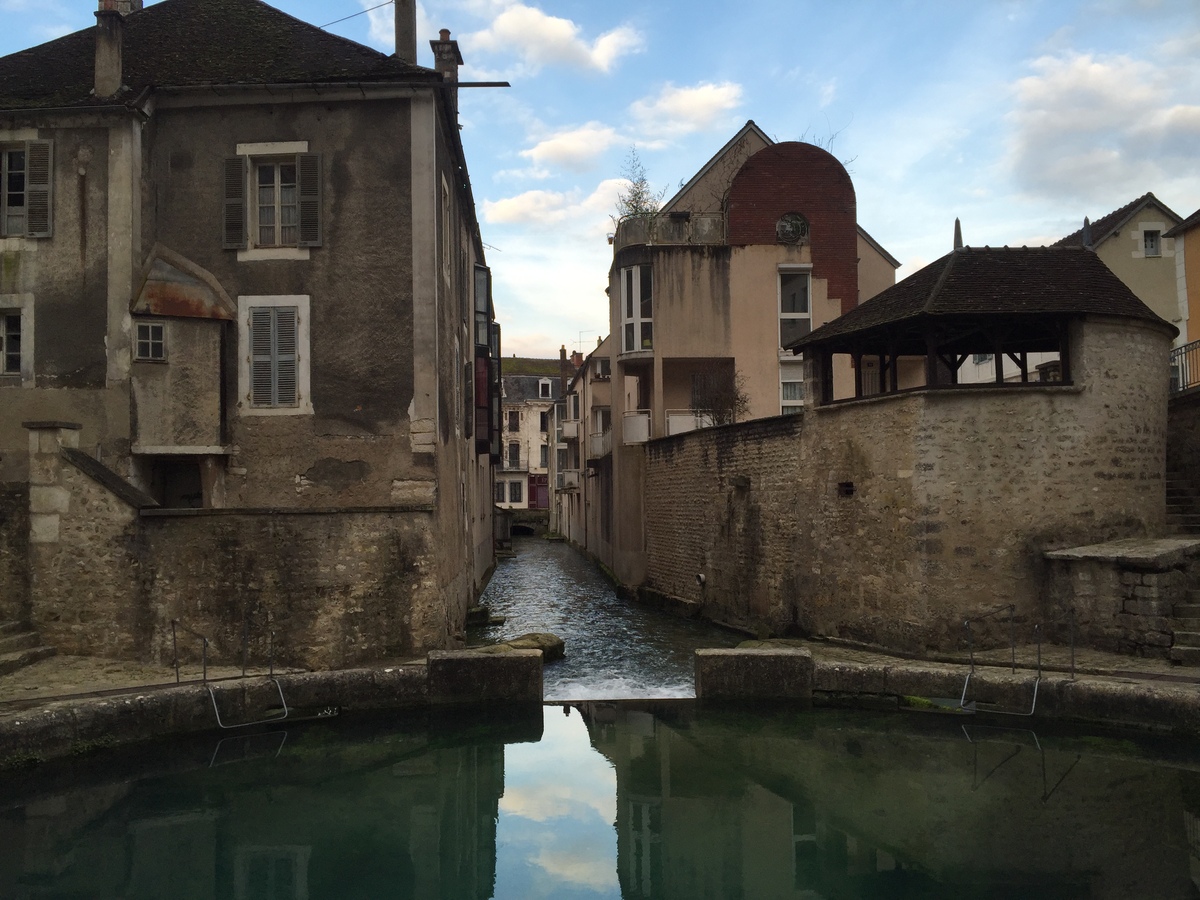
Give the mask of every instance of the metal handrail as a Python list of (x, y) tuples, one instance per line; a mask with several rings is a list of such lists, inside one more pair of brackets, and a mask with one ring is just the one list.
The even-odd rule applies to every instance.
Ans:
[[(965, 679), (958, 707), (967, 709), (967, 698), (970, 682), (975, 672), (975, 664), (973, 638), (970, 626), (972, 622), (980, 621), (1007, 610), (1009, 611), (1011, 671), (1015, 675), (1015, 653), (1016, 649), (1015, 630), (1015, 605), (1010, 604), (964, 621), (970, 653), (970, 667)], [(1033, 623), (1033, 633), (1037, 649), (1037, 661), (1033, 697), (1029, 712), (1025, 713), (998, 711), (1013, 715), (1032, 716), (1035, 710), (1042, 676), (1042, 645), (1045, 626), (1061, 620)], [(1076, 678), (1076, 614), (1073, 607), (1068, 607), (1067, 614), (1070, 625), (1070, 646), (1071, 654), (1070, 677), (1073, 682)]]
[(1194, 341), (1170, 351), (1169, 357), (1170, 375), (1170, 394), (1176, 394), (1200, 386), (1200, 341)]

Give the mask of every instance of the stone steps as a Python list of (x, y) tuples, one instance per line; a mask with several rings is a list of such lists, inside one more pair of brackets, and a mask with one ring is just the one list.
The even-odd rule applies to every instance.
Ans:
[(1170, 651), (1170, 659), (1174, 662), (1187, 666), (1200, 667), (1200, 648), (1194, 647), (1172, 647)]
[(27, 623), (19, 622), (0, 623), (0, 676), (6, 675), (46, 658), (56, 655), (55, 648), (41, 645), (40, 636)]
[(1183, 631), (1177, 630), (1174, 633), (1174, 640), (1173, 647), (1200, 648), (1200, 632)]

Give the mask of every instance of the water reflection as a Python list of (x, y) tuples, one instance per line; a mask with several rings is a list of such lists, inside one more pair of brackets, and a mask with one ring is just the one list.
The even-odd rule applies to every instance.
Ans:
[(487, 727), (448, 723), (329, 723), (248, 737), (215, 748), (213, 740), (0, 776), (0, 897), (21, 899), (74, 897), (269, 900), (320, 898), (704, 898), (1097, 898), (1193, 898), (1199, 858), (1200, 756), (1177, 745), (947, 724), (930, 717), (871, 717), (822, 711), (806, 714), (700, 713), (687, 701), (644, 705), (595, 702), (545, 709), (545, 717)]
[(516, 559), (501, 561), (482, 599), (495, 613), (507, 617), (504, 625), (486, 629), (472, 636), (480, 640), (499, 641), (533, 631), (550, 631), (564, 638), (567, 658), (547, 666), (544, 672), (545, 697), (554, 700), (694, 696), (693, 651), (699, 647), (731, 647), (745, 637), (698, 620), (683, 619), (618, 597), (599, 569), (570, 546), (537, 538), (518, 538), (513, 540)]

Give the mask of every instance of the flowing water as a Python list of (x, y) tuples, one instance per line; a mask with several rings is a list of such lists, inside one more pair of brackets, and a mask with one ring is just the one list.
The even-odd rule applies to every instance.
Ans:
[(698, 647), (732, 647), (746, 637), (698, 620), (686, 620), (619, 597), (601, 571), (583, 556), (564, 543), (534, 538), (515, 538), (516, 559), (501, 560), (481, 600), (496, 614), (507, 618), (503, 626), (493, 626), (468, 636), (494, 642), (532, 632), (552, 632), (565, 640), (566, 659), (546, 666), (544, 673), (545, 697), (553, 700), (694, 697), (693, 652)]

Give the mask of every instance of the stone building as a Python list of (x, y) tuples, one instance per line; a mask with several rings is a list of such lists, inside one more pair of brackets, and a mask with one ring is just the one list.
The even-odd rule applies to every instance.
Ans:
[[(1154, 314), (1090, 251), (1082, 248), (961, 248), (792, 344), (806, 356), (813, 403), (801, 414), (700, 431), (648, 443), (644, 489), (647, 508), (671, 508), (673, 515), (648, 518), (646, 589), (707, 617), (776, 633), (794, 632), (874, 643), (914, 653), (959, 647), (964, 619), (1012, 604), (1021, 623), (1061, 623), (1066, 612), (1053, 606), (1046, 593), (1044, 552), (1127, 537), (1158, 537), (1165, 532), (1164, 451), (1167, 431), (1168, 351), (1177, 330)], [(955, 364), (999, 341), (1001, 351), (1017, 360), (1032, 352), (1057, 351), (1064, 362), (1060, 380), (963, 384), (954, 380)], [(855, 364), (874, 357), (880, 366), (882, 390), (867, 392), (860, 374), (847, 387), (835, 376), (835, 356)], [(1093, 630), (1102, 646), (1118, 649), (1117, 631), (1138, 625), (1119, 615)], [(898, 384), (896, 359), (914, 359), (925, 380), (909, 390)]]
[(495, 483), (495, 504), (503, 508), (546, 511), (550, 509), (550, 476), (554, 451), (554, 405), (562, 396), (561, 360), (511, 357), (502, 361), (501, 455)]
[(602, 340), (591, 354), (581, 359), (578, 370), (568, 385), (565, 401), (561, 406), (562, 420), (559, 430), (563, 440), (558, 457), (562, 464), (557, 476), (551, 527), (580, 549), (597, 559), (611, 559), (612, 521), (612, 377), (611, 336)]
[(0, 59), (0, 148), (8, 177), (0, 252), (0, 308), (5, 331), (4, 375), (0, 375), (0, 471), (5, 509), (0, 620), (27, 619), (61, 651), (161, 658), (167, 621), (177, 617), (227, 651), (246, 625), (257, 642), (275, 629), (284, 654), (311, 665), (334, 665), (450, 644), (492, 564), (492, 461), (498, 410), (498, 349), (486, 265), (457, 123), (458, 49), (446, 30), (432, 43), (437, 68), (416, 66), (415, 4), (396, 3), (397, 54), (390, 56), (332, 35), (254, 0), (101, 0), (96, 26)]
[(774, 143), (750, 121), (654, 216), (626, 216), (613, 235), (613, 260), (609, 274), (611, 369), (618, 388), (611, 391), (611, 414), (612, 524), (611, 559), (605, 560), (625, 583), (640, 584), (646, 572), (645, 523), (661, 514), (643, 501), (645, 442), (712, 425), (797, 412), (807, 403), (803, 365), (783, 348), (794, 339), (843, 314), (890, 285), (899, 264), (858, 225), (854, 187), (844, 167), (824, 149), (798, 142)]

